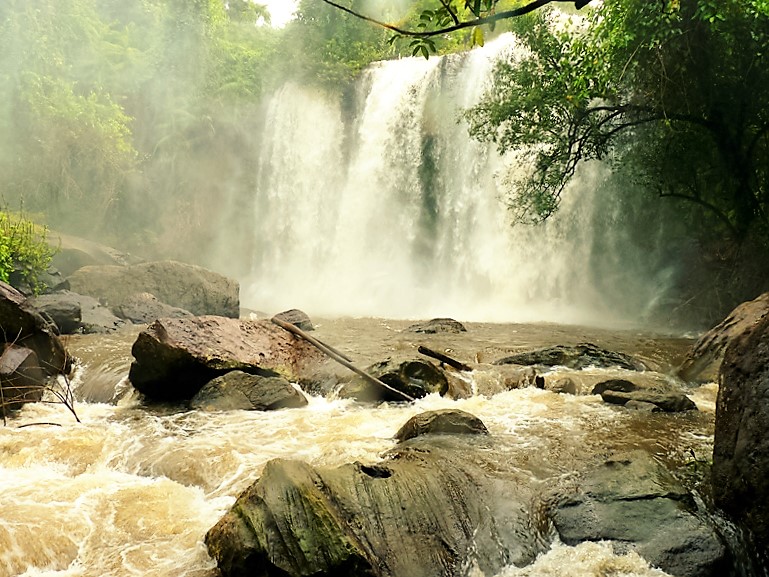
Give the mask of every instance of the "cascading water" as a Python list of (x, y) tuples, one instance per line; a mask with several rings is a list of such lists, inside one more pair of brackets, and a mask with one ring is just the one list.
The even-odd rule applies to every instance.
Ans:
[(253, 249), (249, 272), (230, 271), (241, 279), (242, 304), (253, 309), (271, 311), (300, 307), (314, 314), (419, 318), (447, 316), (469, 320), (590, 322), (639, 321), (666, 286), (657, 246), (636, 247), (618, 218), (624, 218), (627, 199), (602, 185), (608, 171), (601, 164), (587, 165), (577, 175), (556, 218), (541, 227), (513, 226), (505, 202), (505, 184), (516, 169), (513, 158), (501, 158), (491, 146), (471, 140), (460, 113), (481, 99), (496, 57), (516, 49), (511, 37), (505, 36), (481, 49), (465, 54), (426, 60), (413, 58), (379, 63), (369, 68), (358, 83), (354, 104), (343, 107), (337, 99), (288, 83), (268, 99), (262, 153), (257, 164), (259, 186), (253, 197)]

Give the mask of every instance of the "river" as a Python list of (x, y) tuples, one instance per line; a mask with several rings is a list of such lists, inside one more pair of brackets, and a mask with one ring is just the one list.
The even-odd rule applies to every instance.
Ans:
[[(711, 383), (688, 391), (701, 411), (677, 414), (643, 414), (608, 405), (592, 394), (562, 395), (532, 387), (495, 393), (499, 377), (490, 362), (513, 352), (545, 345), (592, 342), (606, 348), (636, 355), (656, 370), (645, 373), (643, 379), (667, 380), (692, 339), (624, 329), (591, 329), (569, 325), (466, 323), (468, 332), (457, 335), (424, 335), (406, 331), (409, 322), (367, 318), (316, 319), (316, 336), (352, 357), (359, 366), (393, 355), (415, 353), (418, 344), (443, 351), (467, 363), (482, 363), (473, 374), (474, 397), (455, 401), (431, 395), (412, 404), (388, 404), (372, 407), (345, 400), (311, 397), (307, 408), (265, 412), (204, 413), (171, 406), (147, 406), (126, 381), (136, 329), (113, 335), (71, 337), (67, 347), (79, 358), (71, 383), (80, 401), (75, 405), (80, 423), (60, 404), (29, 404), (0, 431), (0, 575), (6, 577), (214, 577), (218, 573), (202, 542), (206, 532), (232, 504), (239, 493), (258, 478), (266, 462), (277, 457), (299, 459), (315, 465), (334, 466), (356, 460), (371, 464), (395, 444), (392, 436), (409, 417), (426, 410), (451, 407), (463, 409), (480, 417), (503, 449), (501, 455), (523, 471), (542, 480), (565, 473), (619, 449), (642, 448), (682, 470), (692, 464), (692, 455), (705, 460), (711, 455), (716, 385)], [(593, 543), (570, 547), (558, 543), (528, 568), (506, 567), (497, 577), (530, 576), (664, 576), (635, 555), (614, 556), (608, 543)], [(628, 375), (627, 371), (602, 370), (546, 372), (546, 380), (569, 374), (586, 394), (597, 380)]]

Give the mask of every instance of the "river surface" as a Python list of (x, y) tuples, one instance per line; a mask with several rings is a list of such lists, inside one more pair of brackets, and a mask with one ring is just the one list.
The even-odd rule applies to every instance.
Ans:
[[(411, 322), (374, 319), (317, 320), (316, 336), (352, 357), (360, 367), (389, 356), (416, 354), (417, 345), (425, 345), (468, 363), (480, 363), (470, 384), (478, 394), (458, 402), (433, 395), (407, 405), (385, 404), (374, 408), (346, 400), (311, 397), (307, 408), (265, 412), (206, 413), (175, 407), (147, 407), (126, 381), (136, 329), (114, 335), (71, 337), (67, 345), (79, 360), (71, 382), (78, 398), (79, 424), (61, 404), (30, 404), (0, 429), (0, 576), (5, 577), (215, 577), (218, 573), (203, 543), (204, 536), (272, 458), (293, 458), (321, 466), (335, 466), (356, 460), (371, 464), (395, 444), (392, 436), (409, 417), (426, 410), (455, 407), (480, 416), (502, 449), (500, 455), (528, 473), (544, 480), (579, 468), (616, 450), (641, 448), (680, 468), (711, 455), (716, 385), (710, 384), (687, 391), (701, 411), (681, 414), (640, 414), (602, 403), (600, 397), (587, 394), (595, 381), (630, 375), (620, 370), (555, 371), (544, 374), (547, 380), (570, 374), (585, 395), (561, 395), (532, 387), (500, 392), (499, 375), (489, 363), (513, 352), (549, 345), (591, 342), (608, 349), (634, 354), (654, 369), (641, 378), (666, 381), (692, 341), (684, 337), (663, 336), (631, 330), (603, 330), (551, 324), (466, 324), (469, 332), (458, 335), (423, 335), (405, 331)], [(558, 543), (527, 568), (507, 567), (496, 576), (665, 576), (635, 555), (613, 556), (610, 543), (588, 543), (572, 548)], [(470, 569), (470, 577), (491, 577)]]

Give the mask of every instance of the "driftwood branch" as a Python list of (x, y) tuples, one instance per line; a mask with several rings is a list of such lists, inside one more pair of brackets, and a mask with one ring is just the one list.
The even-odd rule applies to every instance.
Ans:
[(344, 366), (363, 378), (368, 382), (388, 390), (409, 401), (414, 401), (415, 399), (407, 394), (390, 386), (353, 365), (347, 358), (336, 351), (332, 348), (306, 333), (294, 325), (274, 317), (270, 320), (275, 324), (301, 338), (331, 358)]
[(424, 355), (440, 361), (458, 370), (465, 371), (472, 371), (473, 369), (469, 366), (444, 354), (420, 345), (418, 348), (418, 352)]

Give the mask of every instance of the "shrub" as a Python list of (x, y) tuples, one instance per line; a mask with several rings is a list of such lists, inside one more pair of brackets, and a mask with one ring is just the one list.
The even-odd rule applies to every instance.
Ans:
[(37, 293), (43, 286), (39, 279), (40, 275), (47, 270), (55, 252), (47, 242), (47, 228), (33, 223), (20, 215), (0, 211), (0, 280), (10, 284), (17, 284), (11, 282), (11, 274), (18, 271), (20, 281)]

